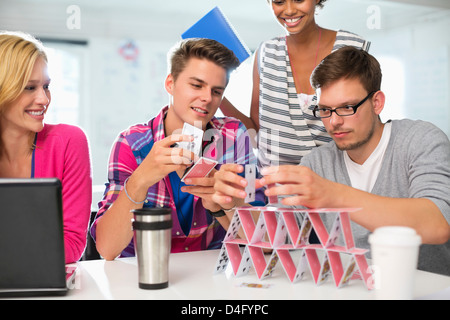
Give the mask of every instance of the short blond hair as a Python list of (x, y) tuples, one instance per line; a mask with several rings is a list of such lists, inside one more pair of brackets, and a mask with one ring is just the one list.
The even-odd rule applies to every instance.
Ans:
[(18, 98), (25, 88), (30, 78), (36, 60), (40, 57), (47, 61), (47, 57), (43, 44), (39, 41), (30, 35), (22, 32), (18, 32), (0, 31), (0, 114), (3, 113), (5, 106)]

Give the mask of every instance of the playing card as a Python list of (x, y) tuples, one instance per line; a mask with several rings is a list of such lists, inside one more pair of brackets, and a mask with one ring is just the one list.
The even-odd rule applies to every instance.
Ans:
[(187, 150), (192, 152), (198, 156), (201, 156), (202, 143), (203, 139), (203, 134), (204, 134), (203, 130), (189, 124), (190, 123), (185, 123), (183, 127), (182, 135), (190, 135), (194, 137), (194, 139), (192, 142), (184, 141), (177, 143), (177, 147), (180, 148)]
[(245, 191), (247, 195), (245, 199), (245, 203), (250, 203), (255, 201), (255, 189), (256, 171), (256, 167), (254, 164), (250, 164), (245, 166), (245, 179), (246, 179), (248, 183), (246, 189), (245, 187)]
[(329, 235), (327, 230), (318, 212), (310, 212), (308, 215), (310, 220), (312, 224), (312, 226), (316, 233), (318, 237), (321, 244), (324, 245), (327, 243)]
[(275, 236), (276, 238), (276, 234), (278, 223), (278, 214), (274, 212), (270, 212), (266, 211), (268, 212), (263, 212), (263, 215), (266, 222), (266, 227), (267, 231), (268, 239), (270, 243), (271, 247), (273, 247)]
[(287, 239), (287, 230), (284, 220), (285, 219), (279, 218), (277, 226), (273, 240), (272, 247), (275, 249), (285, 244)]
[(243, 254), (242, 252), (242, 257), (240, 262), (239, 267), (235, 275), (237, 277), (243, 276), (244, 275), (248, 273), (251, 267), (252, 263), (249, 250), (248, 247), (245, 247)]
[(354, 257), (352, 257), (346, 268), (344, 273), (341, 279), (338, 287), (342, 287), (348, 284), (351, 279), (353, 275), (357, 269), (356, 261)]
[(261, 275), (261, 279), (265, 279), (271, 276), (274, 271), (279, 259), (279, 258), (276, 251), (275, 250), (273, 251), (268, 263), (267, 264), (262, 276)]
[(274, 284), (268, 284), (250, 283), (244, 282), (240, 284), (239, 283), (238, 287), (249, 288), (255, 288), (268, 289), (274, 286), (272, 285)]
[(242, 271), (243, 267), (241, 267), (242, 262), (243, 258), (242, 257), (242, 253), (239, 245), (238, 244), (230, 243), (226, 243), (225, 246), (227, 251), (228, 257), (232, 267), (233, 271), (234, 274), (237, 275), (239, 271)]
[(351, 228), (350, 217), (348, 212), (342, 212), (338, 215), (340, 216), (342, 230), (345, 240), (345, 244), (347, 249), (349, 250), (354, 248), (355, 246), (352, 230)]
[(329, 258), (327, 254), (325, 254), (324, 261), (321, 267), (320, 272), (320, 276), (317, 282), (318, 286), (319, 285), (325, 282), (330, 274), (331, 274), (331, 270)]
[(248, 248), (255, 271), (259, 279), (261, 279), (264, 272), (266, 270), (267, 264), (263, 250), (261, 247), (252, 246), (248, 246), (245, 248)]
[(325, 244), (325, 248), (330, 248), (328, 247), (334, 246), (338, 239), (340, 235), (341, 231), (341, 223), (339, 214), (337, 214), (336, 217), (336, 219), (330, 231), (327, 243)]
[(280, 223), (281, 221), (285, 225), (288, 237), (288, 242), (291, 247), (295, 247), (297, 245), (297, 241), (299, 238), (299, 231), (300, 233), (299, 225), (296, 219), (295, 212), (283, 212), (282, 215), (282, 219), (280, 219)]
[[(265, 221), (264, 216), (263, 214), (260, 214), (253, 233), (251, 238), (250, 239), (250, 243), (253, 244), (257, 243), (264, 242), (264, 236), (266, 232), (266, 225)], [(244, 221), (244, 223), (252, 223), (250, 222)], [(251, 219), (251, 214), (249, 216)]]
[(295, 262), (291, 254), (298, 256), (300, 252), (298, 251), (280, 250), (276, 250), (279, 257), (283, 267), (288, 277), (292, 283), (296, 282), (303, 279), (304, 275), (308, 268), (308, 263), (305, 250), (302, 251), (300, 257), (295, 260), (299, 261)]
[(309, 239), (311, 232), (312, 228), (312, 224), (310, 220), (308, 215), (306, 215), (302, 223), (301, 229), (300, 229), (299, 233), (299, 237), (297, 243), (296, 241), (296, 245), (301, 246), (309, 244)]
[(314, 280), (316, 284), (318, 283), (319, 275), (322, 267), (318, 256), (316, 250), (308, 248), (305, 248), (304, 252), (305, 251), (309, 267)]
[[(355, 249), (352, 251), (356, 254), (353, 255), (356, 261), (360, 275), (363, 280), (364, 284), (366, 285), (367, 289), (371, 290), (374, 289), (375, 284), (371, 273), (372, 271), (368, 264), (364, 254), (367, 250)], [(360, 251), (357, 253), (355, 252)]]
[(245, 236), (245, 240), (246, 239), (251, 241), (255, 232), (255, 227), (256, 229), (255, 223), (253, 219), (251, 211), (244, 208), (240, 208), (237, 210), (239, 215), (240, 221), (242, 225)]
[(214, 274), (217, 274), (223, 272), (226, 268), (228, 264), (229, 260), (226, 250), (225, 244), (224, 246), (223, 244), (218, 258), (218, 259), (216, 263), (216, 268), (215, 266)]
[(338, 251), (327, 251), (328, 260), (329, 264), (330, 271), (336, 287), (338, 287), (343, 276), (344, 272), (342, 261), (340, 254), (342, 254)]
[(236, 211), (232, 219), (226, 235), (224, 239), (224, 242), (230, 241), (235, 239), (241, 226), (241, 222), (239, 216), (238, 211)]
[(307, 271), (308, 267), (308, 262), (305, 250), (303, 250), (299, 263), (297, 267), (297, 271), (294, 278), (293, 282), (300, 280), (302, 280), (304, 276)]
[(185, 179), (192, 178), (200, 178), (208, 176), (208, 175), (214, 168), (218, 163), (217, 161), (210, 159), (202, 157), (193, 165), (193, 166), (189, 168), (183, 176), (181, 180), (183, 183)]

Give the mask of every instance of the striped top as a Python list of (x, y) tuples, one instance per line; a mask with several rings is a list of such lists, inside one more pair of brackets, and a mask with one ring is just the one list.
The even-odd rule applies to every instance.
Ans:
[[(96, 228), (98, 220), (108, 209), (118, 197), (123, 187), (124, 182), (137, 168), (150, 152), (155, 142), (165, 139), (164, 120), (169, 108), (165, 106), (157, 116), (146, 124), (135, 125), (121, 133), (113, 145), (109, 161), (108, 174), (108, 181), (103, 199), (99, 204), (99, 210), (95, 221), (91, 229), (92, 236), (96, 240)], [(172, 232), (171, 253), (179, 252), (217, 249), (221, 247), (225, 232), (217, 220), (207, 213), (200, 198), (194, 196), (192, 221), (189, 234), (185, 234), (181, 227), (178, 217), (174, 197), (174, 192), (178, 192), (179, 186), (172, 186), (169, 174), (166, 177), (148, 189), (145, 207), (160, 207), (171, 208), (173, 225)], [(256, 159), (252, 151), (250, 139), (245, 127), (241, 122), (233, 118), (213, 118), (209, 123), (203, 137), (203, 156), (218, 161), (219, 165), (227, 163), (250, 164), (256, 164)], [(133, 239), (121, 254), (121, 257), (135, 256)], [(265, 201), (263, 192), (260, 188), (256, 193), (256, 200), (255, 205), (262, 205)]]
[[(320, 120), (315, 118), (312, 111), (317, 103), (317, 95), (297, 94), (295, 85), (286, 42), (286, 37), (279, 37), (263, 43), (259, 50), (260, 93), (259, 102), (259, 118), (260, 128), (258, 144), (258, 163), (259, 167), (293, 164), (300, 164), (301, 158), (307, 154), (314, 148), (332, 141)], [(345, 46), (354, 46), (368, 51), (370, 44), (359, 36), (352, 33), (339, 30), (333, 48), (333, 52)]]

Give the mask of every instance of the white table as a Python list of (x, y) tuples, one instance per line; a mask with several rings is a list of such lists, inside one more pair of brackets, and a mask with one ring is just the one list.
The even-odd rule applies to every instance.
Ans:
[[(138, 288), (138, 275), (137, 262), (135, 258), (118, 259), (114, 261), (97, 260), (80, 262), (76, 264), (78, 269), (73, 289), (64, 297), (58, 297), (58, 299), (143, 299), (186, 300), (251, 300), (330, 299), (367, 300), (374, 299), (374, 291), (368, 291), (361, 280), (352, 280), (348, 286), (340, 289), (336, 288), (331, 278), (320, 286), (316, 286), (311, 278), (292, 284), (287, 277), (282, 267), (279, 264), (271, 278), (260, 281), (252, 269), (248, 275), (241, 277), (236, 277), (228, 272), (214, 275), (213, 271), (219, 252), (218, 250), (198, 252), (170, 254), (170, 273), (169, 288), (160, 290), (144, 290)], [(443, 276), (417, 270), (414, 298), (419, 298), (450, 288), (450, 277)], [(243, 282), (265, 284), (270, 284), (271, 288), (257, 288), (239, 287)]]

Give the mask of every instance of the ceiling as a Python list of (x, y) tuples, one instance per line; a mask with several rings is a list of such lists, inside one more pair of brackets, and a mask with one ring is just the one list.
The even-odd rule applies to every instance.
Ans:
[[(283, 31), (273, 20), (272, 13), (266, 0), (170, 0), (164, 1), (144, 0), (0, 0), (0, 29), (21, 30), (51, 37), (68, 38), (88, 38), (92, 36), (107, 37), (145, 37), (159, 40), (179, 35), (191, 25), (215, 6), (219, 6), (249, 46), (254, 48), (263, 40), (279, 35)], [(320, 25), (327, 28), (349, 30), (366, 37), (370, 36), (366, 21), (370, 15), (369, 8), (374, 5), (381, 10), (383, 29), (391, 29), (422, 21), (433, 21), (437, 19), (450, 19), (450, 0), (328, 0), (324, 8), (318, 12), (317, 20)], [(67, 16), (66, 9), (73, 4), (79, 5), (83, 23), (83, 28), (77, 32), (65, 28)]]
[[(67, 5), (76, 4), (85, 7), (94, 7), (102, 9), (106, 9), (109, 7), (114, 7), (123, 9), (130, 8), (135, 8), (150, 9), (160, 11), (166, 11), (177, 10), (182, 8), (184, 12), (198, 12), (204, 5), (205, 1), (196, 0), (192, 0), (187, 3), (186, 0), (154, 1), (155, 0), (130, 0), (128, 1), (118, 0), (39, 0), (14, 0), (14, 2), (37, 3), (43, 5), (47, 4), (58, 5), (62, 4)], [(412, 5), (450, 9), (450, 1), (446, 0), (380, 0), (376, 1), (364, 0), (357, 0), (352, 2), (365, 3), (371, 3), (375, 2), (408, 5)], [(239, 11), (243, 14), (248, 14), (249, 10), (254, 10), (256, 5), (261, 8), (260, 3), (265, 3), (267, 0), (249, 0), (241, 1), (235, 0), (221, 1), (209, 0), (209, 3), (217, 2), (222, 6), (236, 9), (236, 4), (239, 3)], [(328, 3), (337, 2), (336, 0), (328, 0)], [(9, 2), (13, 0), (3, 0), (0, 2)], [(346, 1), (339, 0), (339, 3)]]
[(450, 1), (446, 0), (384, 0), (384, 2), (394, 2), (403, 4), (422, 5), (420, 6), (434, 7), (448, 9), (450, 9)]

